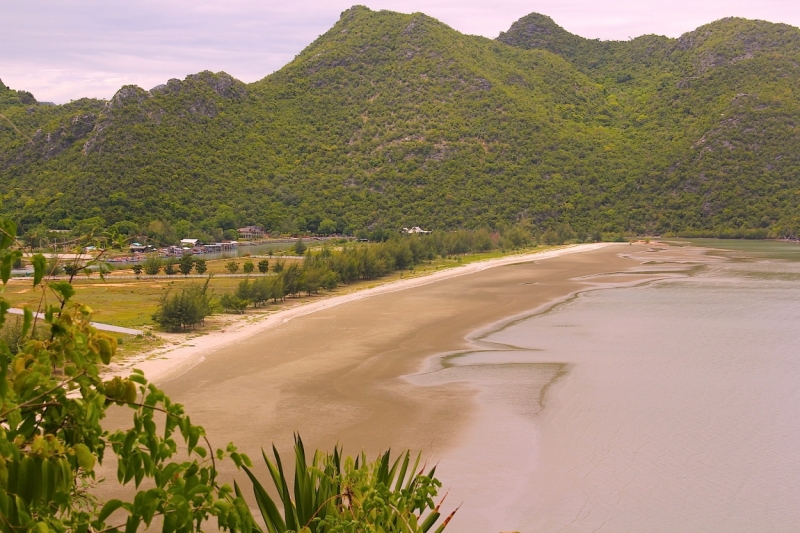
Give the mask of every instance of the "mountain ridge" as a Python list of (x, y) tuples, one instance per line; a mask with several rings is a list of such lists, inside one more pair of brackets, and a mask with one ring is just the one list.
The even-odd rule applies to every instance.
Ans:
[(800, 233), (798, 209), (800, 162), (791, 147), (799, 141), (796, 123), (800, 113), (794, 82), (800, 81), (800, 31), (792, 26), (726, 18), (674, 39), (646, 35), (630, 41), (595, 41), (570, 34), (545, 15), (528, 14), (494, 40), (461, 34), (421, 12), (407, 15), (355, 6), (284, 68), (250, 85), (223, 73), (202, 72), (149, 90), (126, 85), (109, 101), (85, 99), (60, 106), (25, 104), (18, 93), (0, 86), (0, 112), (32, 138), (28, 143), (5, 123), (0, 124), (0, 187), (4, 210), (19, 220), (25, 229), (115, 226), (131, 233), (148, 232), (151, 226), (173, 226), (177, 232), (214, 236), (236, 224), (259, 223), (277, 231), (312, 230), (322, 218), (333, 218), (341, 230), (372, 226), (424, 225), (432, 227), (494, 226), (524, 219), (544, 228), (567, 222), (584, 231), (653, 233), (738, 230), (794, 236)]

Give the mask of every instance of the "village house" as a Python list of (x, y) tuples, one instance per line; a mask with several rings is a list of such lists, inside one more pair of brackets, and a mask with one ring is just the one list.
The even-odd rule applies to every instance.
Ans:
[(255, 240), (263, 238), (265, 234), (264, 227), (256, 225), (252, 225), (241, 228), (237, 230), (239, 238), (242, 240)]

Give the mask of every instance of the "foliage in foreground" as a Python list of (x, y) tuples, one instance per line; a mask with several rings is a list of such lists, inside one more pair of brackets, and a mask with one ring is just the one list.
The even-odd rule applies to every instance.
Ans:
[[(0, 340), (0, 533), (122, 533), (133, 533), (160, 518), (162, 533), (203, 531), (204, 524), (215, 517), (218, 530), (247, 533), (260, 531), (239, 489), (218, 481), (217, 463), (229, 460), (252, 478), (250, 459), (230, 444), (224, 449), (213, 449), (202, 427), (193, 424), (181, 405), (173, 402), (138, 370), (123, 378), (118, 376), (103, 379), (101, 372), (116, 354), (117, 340), (90, 325), (91, 309), (70, 302), (75, 290), (68, 281), (44, 281), (47, 262), (42, 255), (33, 256), (34, 288), (54, 298), (57, 303), (43, 306), (44, 325), (26, 308), (21, 327)], [(412, 475), (400, 491), (408, 463), (408, 453), (398, 474), (397, 463), (387, 472), (388, 453), (374, 467), (346, 461), (341, 469), (338, 449), (327, 466), (336, 465), (341, 477), (316, 475), (317, 455), (313, 466), (306, 469), (304, 457), (295, 479), (296, 504), (290, 504), (281, 532), (290, 530), (284, 524), (297, 525), (300, 518), (321, 516), (308, 510), (309, 495), (336, 489), (330, 501), (343, 506), (313, 524), (313, 531), (426, 532), (439, 515), (436, 507), (420, 527), (414, 520), (431, 507), (439, 482), (429, 476)], [(113, 499), (102, 502), (94, 494), (98, 469), (111, 453), (117, 461), (116, 483), (133, 487), (135, 494), (130, 500)], [(17, 229), (11, 221), (0, 219), (0, 277), (4, 288), (10, 277), (12, 263), (21, 257), (13, 239)], [(112, 405), (129, 410), (133, 417), (130, 427), (111, 431), (102, 424)], [(10, 305), (0, 294), (0, 330), (6, 322)], [(260, 507), (266, 501), (256, 487)], [(389, 486), (394, 479), (400, 480), (393, 492)], [(279, 477), (288, 488), (279, 462)], [(294, 527), (294, 531), (312, 531), (309, 527)], [(269, 515), (272, 521), (282, 520), (279, 515)], [(13, 352), (6, 341), (10, 339), (15, 343)]]
[[(313, 533), (346, 532), (426, 533), (435, 525), (441, 516), (439, 510), (444, 498), (437, 504), (433, 500), (442, 484), (434, 477), (435, 467), (424, 476), (424, 466), (418, 471), (420, 456), (412, 463), (410, 453), (406, 452), (392, 463), (389, 450), (382, 454), (373, 462), (368, 462), (365, 454), (355, 458), (343, 458), (339, 447), (331, 454), (315, 453), (308, 464), (302, 440), (295, 436), (294, 486), (292, 490), (278, 452), (273, 446), (274, 462), (261, 451), (283, 508), (283, 515), (262, 484), (248, 467), (243, 467), (252, 483), (257, 504), (269, 533), (302, 532)], [(454, 511), (435, 529), (436, 533), (442, 532), (456, 511)], [(240, 494), (238, 484), (235, 491)]]
[[(247, 457), (238, 453), (233, 445), (213, 451), (201, 427), (193, 425), (180, 404), (174, 403), (136, 369), (127, 378), (115, 377), (104, 380), (99, 372), (114, 357), (117, 340), (90, 325), (91, 309), (69, 303), (75, 291), (67, 281), (43, 283), (46, 261), (39, 255), (32, 258), (35, 269), (34, 287), (47, 291), (59, 302), (43, 308), (48, 335), (43, 339), (30, 336), (37, 325), (32, 312), (25, 311), (18, 353), (13, 354), (4, 340), (0, 340), (0, 529), (2, 533), (64, 531), (132, 532), (161, 515), (165, 532), (192, 531), (214, 516), (220, 529), (231, 531), (251, 531), (252, 526), (246, 504), (228, 485), (218, 483), (216, 463), (230, 458), (238, 467), (250, 463)], [(114, 500), (99, 502), (91, 492), (98, 482), (95, 471), (112, 453), (117, 458), (117, 483), (134, 486), (136, 494), (130, 501)], [(14, 223), (0, 219), (0, 273), (4, 287), (9, 278), (11, 262), (21, 254), (13, 248)], [(133, 419), (130, 428), (110, 431), (101, 423), (113, 404), (129, 408)], [(0, 297), (0, 327), (6, 319), (10, 304)]]

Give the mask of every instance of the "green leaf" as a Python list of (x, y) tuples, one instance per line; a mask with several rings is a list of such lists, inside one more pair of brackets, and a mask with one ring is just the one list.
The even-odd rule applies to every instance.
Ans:
[(55, 488), (55, 473), (52, 465), (50, 459), (44, 459), (41, 466), (42, 472), (41, 476), (42, 484), (42, 497), (45, 502), (51, 501)]
[(435, 511), (429, 514), (420, 526), (420, 530), (424, 533), (428, 531), (436, 522), (441, 516), (439, 512)]
[(2, 327), (5, 321), (6, 316), (8, 311), (11, 307), (10, 303), (3, 299), (0, 299), (0, 327)]
[(89, 472), (93, 470), (96, 458), (85, 444), (80, 443), (73, 446), (78, 462), (79, 466), (83, 469)]
[(31, 496), (35, 477), (34, 472), (34, 460), (28, 456), (23, 456), (20, 462), (17, 475), (17, 490), (20, 496), (27, 500), (29, 500)]
[(105, 503), (97, 517), (97, 522), (102, 523), (114, 512), (123, 506), (125, 504), (120, 500), (116, 499), (112, 499)]
[[(96, 341), (99, 348), (99, 354), (102, 361), (106, 365), (110, 364), (111, 359), (113, 355), (113, 351), (111, 342), (105, 338), (100, 338)], [(121, 397), (126, 397), (125, 390), (119, 392)], [(134, 400), (135, 398), (135, 387), (134, 389)]]
[(264, 488), (257, 479), (247, 467), (242, 467), (252, 482), (255, 498), (260, 511), (270, 533), (284, 533), (286, 530), (286, 524), (278, 511), (277, 507)]
[(24, 500), (19, 496), (15, 496), (16, 509), (18, 517), (19, 524), (26, 528), (30, 526), (31, 520), (27, 505)]
[(22, 253), (18, 250), (14, 250), (3, 257), (0, 263), (0, 278), (5, 286), (10, 278), (13, 263), (18, 259), (22, 257)]
[(26, 307), (23, 311), (24, 314), (23, 325), (21, 336), (24, 339), (28, 334), (32, 326), (33, 320), (33, 314), (31, 310)]
[(75, 293), (74, 287), (70, 283), (66, 281), (60, 281), (58, 282), (52, 282), (48, 284), (48, 287), (59, 295), (62, 301), (67, 302)]
[(126, 524), (125, 533), (136, 533), (138, 529), (141, 519), (137, 516), (132, 515), (127, 519)]
[(31, 261), (34, 268), (34, 281), (33, 285), (38, 286), (45, 274), (47, 261), (45, 257), (41, 254), (37, 254), (33, 256)]

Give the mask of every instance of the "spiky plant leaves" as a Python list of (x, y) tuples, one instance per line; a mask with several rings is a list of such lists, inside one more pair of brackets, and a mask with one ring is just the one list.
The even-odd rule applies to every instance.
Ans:
[[(410, 453), (406, 451), (392, 462), (390, 451), (380, 454), (374, 462), (369, 462), (364, 452), (355, 458), (343, 457), (340, 448), (336, 447), (331, 455), (316, 451), (309, 463), (301, 438), (296, 435), (294, 451), (295, 459), (294, 488), (290, 491), (279, 454), (273, 445), (274, 462), (262, 454), (283, 505), (285, 521), (281, 519), (278, 507), (252, 472), (244, 468), (251, 481), (258, 506), (269, 533), (301, 532), (318, 533), (345, 531), (363, 531), (367, 533), (426, 533), (437, 524), (441, 516), (439, 510), (444, 498), (436, 505), (433, 500), (441, 483), (433, 477), (435, 467), (425, 476), (424, 466), (417, 471), (421, 459), (418, 454), (412, 466)], [(436, 530), (441, 533), (455, 511)]]
[[(287, 530), (285, 522), (281, 516), (274, 502), (267, 492), (258, 480), (247, 467), (243, 468), (253, 484), (254, 493), (258, 507), (267, 527), (268, 533), (283, 533)], [(238, 495), (239, 493), (238, 484), (234, 484)]]

